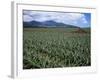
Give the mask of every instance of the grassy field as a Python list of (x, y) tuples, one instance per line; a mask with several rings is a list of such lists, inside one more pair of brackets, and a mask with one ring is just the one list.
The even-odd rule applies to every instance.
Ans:
[(91, 36), (90, 35), (90, 29), (84, 29), (85, 32), (81, 32), (76, 28), (24, 28), (23, 31), (23, 69), (45, 68), (49, 68), (66, 67), (74, 67), (85, 66), (89, 66), (91, 65), (91, 61), (90, 44), (91, 43), (90, 40)]

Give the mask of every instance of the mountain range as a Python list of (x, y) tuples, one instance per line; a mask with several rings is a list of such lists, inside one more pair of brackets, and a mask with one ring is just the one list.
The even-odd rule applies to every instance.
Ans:
[(77, 26), (71, 25), (58, 22), (57, 22), (50, 20), (48, 21), (40, 22), (36, 21), (24, 22), (23, 23), (23, 27), (26, 28), (38, 28), (43, 27), (47, 28), (56, 27), (61, 27), (74, 28), (79, 27)]

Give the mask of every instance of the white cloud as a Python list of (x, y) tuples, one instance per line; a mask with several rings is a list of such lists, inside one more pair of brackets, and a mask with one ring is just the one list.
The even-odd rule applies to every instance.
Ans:
[(67, 13), (67, 16), (69, 16), (69, 19), (73, 20), (77, 20), (84, 17), (84, 14), (80, 13)]
[(33, 20), (33, 18), (28, 15), (25, 15), (24, 14), (23, 19), (25, 22), (29, 22)]
[(82, 18), (83, 23), (87, 23), (87, 20), (84, 18)]

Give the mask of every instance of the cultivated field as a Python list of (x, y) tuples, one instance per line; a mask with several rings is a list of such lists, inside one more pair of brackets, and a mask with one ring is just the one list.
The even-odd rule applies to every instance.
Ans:
[(23, 69), (27, 69), (42, 68), (49, 68), (66, 67), (74, 67), (85, 66), (89, 66), (91, 65), (91, 61), (90, 42), (90, 29), (83, 29), (84, 31), (79, 30), (76, 28), (24, 28), (23, 31)]

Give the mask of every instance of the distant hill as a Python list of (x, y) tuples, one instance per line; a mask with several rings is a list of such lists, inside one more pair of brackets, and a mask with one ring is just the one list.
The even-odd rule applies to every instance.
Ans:
[(48, 21), (41, 22), (35, 21), (27, 22), (23, 22), (23, 27), (26, 28), (41, 28), (39, 27), (51, 28), (52, 27), (53, 28), (57, 27), (61, 28), (59, 27), (72, 28), (77, 28), (79, 26), (70, 25), (62, 23), (57, 22), (50, 20)]

